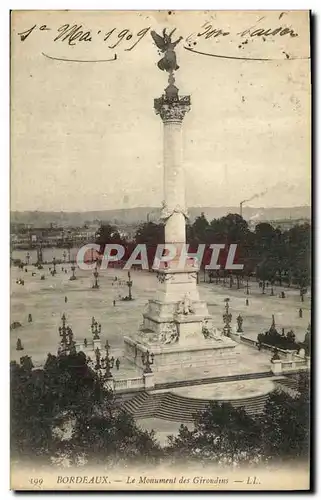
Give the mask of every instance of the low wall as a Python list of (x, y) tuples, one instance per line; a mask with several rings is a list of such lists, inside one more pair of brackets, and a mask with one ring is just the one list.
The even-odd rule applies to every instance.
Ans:
[(144, 389), (145, 387), (145, 383), (143, 375), (142, 377), (130, 378), (126, 379), (114, 380), (114, 389), (116, 392), (125, 391), (129, 391), (135, 389)]
[(277, 375), (284, 373), (288, 373), (302, 371), (310, 371), (310, 357), (303, 358), (295, 354), (291, 360), (284, 359), (274, 360), (271, 361), (271, 369), (274, 374)]
[[(274, 354), (275, 350), (276, 350), (280, 356), (284, 359), (292, 359), (293, 356), (296, 355), (297, 350), (292, 350), (284, 349), (273, 346), (264, 343), (260, 343), (261, 349), (259, 350), (268, 351)], [(258, 341), (244, 337), (245, 336), (240, 336), (240, 341), (245, 344), (255, 348), (258, 349), (258, 345), (259, 345)]]

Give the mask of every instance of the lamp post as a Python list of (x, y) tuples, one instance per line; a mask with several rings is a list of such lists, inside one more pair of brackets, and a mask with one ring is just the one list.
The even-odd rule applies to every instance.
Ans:
[(64, 264), (66, 261), (66, 257), (67, 255), (65, 249), (63, 252), (63, 260)]
[(27, 265), (29, 265), (30, 260), (30, 256), (29, 252), (27, 252), (26, 257)]
[(94, 277), (95, 280), (93, 285), (92, 286), (93, 289), (97, 289), (99, 288), (98, 279), (99, 275), (97, 265), (96, 263), (96, 267), (93, 273)]
[(68, 344), (67, 342), (68, 349), (70, 354), (76, 354), (76, 343), (73, 339), (73, 332), (71, 328), (71, 327), (68, 326), (67, 329)]
[(112, 376), (112, 374), (110, 370), (114, 367), (114, 361), (115, 361), (113, 356), (111, 357), (109, 356), (109, 352), (110, 346), (107, 339), (105, 346), (106, 355), (104, 359), (103, 360), (103, 368), (105, 368), (105, 377), (107, 378), (111, 378)]
[(249, 295), (249, 280), (247, 277), (246, 286), (246, 295)]
[(230, 324), (232, 319), (232, 315), (233, 314), (229, 313), (229, 298), (225, 298), (227, 299), (224, 299), (225, 303), (225, 312), (223, 315), (224, 326), (223, 330), (225, 335), (229, 337), (231, 332), (231, 328)]
[(154, 362), (154, 353), (151, 353), (151, 355), (147, 349), (146, 353), (143, 353), (141, 357), (143, 366), (145, 367), (144, 369), (144, 373), (152, 373), (151, 366)]
[(62, 346), (61, 352), (66, 353), (66, 352), (68, 348), (68, 336), (70, 339), (70, 334), (68, 330), (69, 327), (66, 327), (66, 317), (64, 312), (61, 318), (62, 322), (62, 326), (61, 326), (58, 328), (59, 334), (61, 338), (60, 342), (61, 348)]
[(39, 245), (37, 247), (37, 265), (38, 269), (42, 269), (43, 258), (42, 247), (42, 242), (40, 241)]
[(99, 348), (95, 348), (96, 363), (95, 367), (96, 371), (105, 370), (105, 373), (104, 378), (108, 379), (113, 377), (112, 376), (111, 369), (113, 369), (115, 361), (113, 355), (111, 358), (109, 355), (109, 350), (110, 346), (109, 345), (107, 341), (105, 346), (106, 352), (106, 356), (102, 358)]
[(72, 275), (69, 279), (71, 280), (75, 280), (77, 279), (75, 275), (75, 270), (76, 268), (73, 261), (71, 268), (73, 274)]
[(128, 291), (129, 289), (128, 294), (128, 300), (132, 300), (132, 295), (131, 290), (133, 283), (133, 281), (131, 279), (131, 275), (129, 271), (128, 272), (128, 279), (127, 281)]
[(53, 263), (53, 267), (54, 267), (52, 274), (55, 275), (56, 273), (56, 259), (54, 256), (52, 262)]

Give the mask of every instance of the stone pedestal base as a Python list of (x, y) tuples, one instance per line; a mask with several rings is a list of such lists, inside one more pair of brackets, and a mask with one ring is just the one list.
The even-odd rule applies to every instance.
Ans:
[(145, 354), (147, 350), (154, 355), (154, 362), (151, 367), (154, 373), (162, 372), (186, 369), (191, 367), (218, 366), (222, 366), (222, 375), (224, 375), (224, 367), (236, 363), (236, 357), (235, 348), (237, 344), (229, 338), (222, 337), (221, 341), (211, 339), (199, 341), (198, 344), (193, 343), (181, 345), (179, 344), (167, 346), (163, 345), (155, 345), (144, 342), (138, 338), (124, 337), (125, 351), (125, 357), (143, 370), (142, 354)]

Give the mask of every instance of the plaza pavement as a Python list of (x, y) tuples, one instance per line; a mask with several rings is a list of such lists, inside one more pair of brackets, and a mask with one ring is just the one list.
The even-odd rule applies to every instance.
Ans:
[[(76, 269), (77, 280), (70, 281), (71, 272), (69, 264), (57, 265), (57, 274), (52, 277), (47, 264), (42, 271), (27, 265), (28, 273), (15, 267), (11, 268), (11, 323), (18, 320), (23, 326), (10, 332), (10, 359), (17, 360), (24, 354), (31, 355), (35, 365), (42, 365), (48, 352), (56, 353), (59, 340), (58, 328), (61, 324), (61, 317), (64, 312), (77, 340), (92, 339), (90, 327), (92, 315), (102, 326), (102, 346), (108, 338), (113, 357), (121, 357), (123, 348), (123, 337), (137, 331), (142, 321), (142, 313), (147, 300), (153, 297), (158, 282), (155, 274), (143, 271), (131, 271), (133, 285), (132, 289), (133, 301), (119, 301), (119, 295), (124, 296), (128, 294), (128, 288), (125, 283), (127, 276), (127, 271), (111, 269), (101, 271), (99, 279), (100, 289), (92, 289), (93, 279), (92, 272)], [(243, 289), (237, 290), (236, 285), (231, 289), (222, 285), (203, 283), (202, 278), (199, 285), (201, 299), (206, 300), (215, 326), (219, 328), (223, 327), (224, 298), (230, 297), (230, 311), (233, 315), (232, 326), (236, 331), (236, 316), (242, 314), (244, 335), (249, 338), (256, 339), (258, 333), (270, 328), (272, 315), (274, 314), (277, 329), (294, 330), (298, 340), (303, 340), (310, 318), (310, 299), (308, 295), (301, 303), (298, 290), (285, 288), (274, 287), (275, 296), (270, 296), (270, 289), (263, 295), (257, 284), (251, 283), (250, 295)], [(246, 345), (239, 345), (237, 349), (239, 354), (237, 367), (231, 367), (229, 372), (264, 371), (269, 363), (270, 353), (259, 353)], [(116, 378), (139, 375), (139, 371), (123, 360), (119, 372), (114, 370)], [(17, 338), (21, 338), (24, 351), (16, 351)], [(285, 290), (286, 298), (281, 300), (278, 295), (281, 290)], [(211, 376), (211, 368), (205, 367), (204, 376)], [(172, 379), (180, 379), (181, 373), (171, 374)], [(15, 283), (20, 278), (25, 280), (24, 286)], [(298, 309), (303, 308), (303, 318), (299, 318)], [(194, 370), (190, 369), (188, 378), (194, 378)], [(32, 323), (28, 323), (29, 312), (33, 319)], [(45, 281), (40, 280), (41, 274), (45, 274)], [(67, 268), (67, 274), (61, 271), (62, 267)], [(117, 306), (112, 306), (115, 298)], [(198, 376), (203, 376), (198, 368)], [(246, 298), (250, 300), (246, 307)], [(31, 272), (37, 272), (34, 277)], [(120, 279), (124, 283), (119, 285)], [(66, 295), (68, 302), (64, 301)]]

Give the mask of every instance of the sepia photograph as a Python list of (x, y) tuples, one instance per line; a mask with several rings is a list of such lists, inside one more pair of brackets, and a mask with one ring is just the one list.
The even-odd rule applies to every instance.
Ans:
[(10, 489), (17, 491), (311, 491), (311, 340), (312, 334), (311, 229), (311, 13), (307, 10), (113, 10), (11, 10), (10, 19)]

